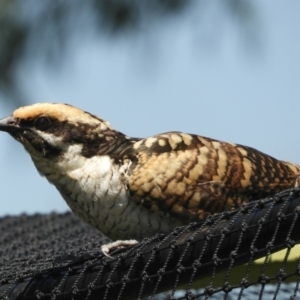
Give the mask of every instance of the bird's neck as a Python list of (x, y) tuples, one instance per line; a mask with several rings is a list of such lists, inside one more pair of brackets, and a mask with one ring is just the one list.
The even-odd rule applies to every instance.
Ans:
[(72, 145), (61, 155), (52, 159), (41, 159), (40, 156), (37, 160), (33, 155), (32, 158), (38, 171), (47, 178), (49, 182), (53, 184), (60, 189), (69, 190), (73, 190), (73, 188), (84, 190), (88, 190), (98, 186), (98, 195), (105, 193), (110, 186), (119, 185), (122, 170), (120, 165), (116, 164), (114, 160), (108, 155), (95, 155), (91, 157), (86, 157), (81, 154), (82, 146), (78, 145)]

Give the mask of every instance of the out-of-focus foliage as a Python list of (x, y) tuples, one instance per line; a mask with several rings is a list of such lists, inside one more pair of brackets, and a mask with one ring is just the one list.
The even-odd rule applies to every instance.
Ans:
[[(16, 73), (22, 60), (30, 59), (32, 60), (43, 59), (55, 66), (62, 57), (68, 43), (75, 35), (80, 37), (93, 31), (97, 33), (99, 37), (104, 36), (114, 38), (118, 38), (127, 34), (134, 35), (142, 34), (153, 27), (164, 26), (163, 20), (171, 17), (188, 19), (190, 14), (195, 15), (195, 9), (199, 15), (199, 19), (203, 17), (211, 4), (219, 7), (223, 14), (237, 21), (234, 26), (248, 30), (253, 24), (253, 18), (255, 14), (253, 6), (249, 0), (220, 0), (216, 1), (190, 0), (92, 0), (88, 1), (76, 0), (1, 0), (0, 6), (0, 92), (10, 95), (13, 100), (20, 104), (23, 100), (18, 85)], [(196, 27), (190, 29), (197, 31), (202, 23), (197, 21)], [(210, 22), (218, 22), (217, 18), (207, 18)]]
[(5, 0), (0, 2), (0, 87), (3, 92), (10, 92), (13, 86), (14, 78), (14, 73), (17, 63), (23, 54), (24, 48), (28, 34), (30, 29), (23, 25), (20, 18), (18, 18), (18, 6), (15, 0)]

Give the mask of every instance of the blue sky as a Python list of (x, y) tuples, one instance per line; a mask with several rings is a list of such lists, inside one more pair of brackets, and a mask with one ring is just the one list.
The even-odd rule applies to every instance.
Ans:
[[(65, 102), (79, 107), (98, 115), (111, 123), (114, 128), (131, 136), (144, 137), (166, 131), (175, 130), (202, 135), (226, 141), (234, 142), (254, 147), (279, 159), (300, 163), (298, 134), (300, 103), (300, 41), (299, 37), (300, 21), (299, 15), (300, 1), (282, 1), (253, 1), (256, 12), (255, 19), (250, 22), (260, 44), (255, 44), (249, 40), (245, 43), (245, 34), (235, 26), (233, 21), (222, 17), (222, 11), (209, 10), (206, 19), (219, 16), (214, 27), (206, 25), (195, 31), (195, 24), (200, 25), (196, 11), (187, 18), (174, 18), (156, 26), (144, 34), (117, 39), (105, 37), (100, 38), (92, 32), (82, 40), (73, 38), (58, 70), (51, 68), (39, 60), (32, 59), (23, 63), (18, 74), (18, 79), (24, 93), (31, 103), (42, 102)], [(0, 216), (8, 214), (62, 212), (68, 209), (56, 189), (37, 173), (28, 155), (19, 144), (3, 132), (0, 136), (0, 178), (2, 195), (0, 201)], [(1, 118), (11, 114), (11, 108), (0, 102)]]

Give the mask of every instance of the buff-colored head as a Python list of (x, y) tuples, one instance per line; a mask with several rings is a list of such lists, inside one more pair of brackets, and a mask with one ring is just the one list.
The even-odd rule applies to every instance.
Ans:
[(51, 119), (55, 120), (59, 122), (68, 122), (76, 124), (77, 123), (84, 123), (92, 125), (98, 125), (100, 122), (107, 126), (107, 128), (111, 128), (110, 127), (109, 123), (95, 116), (80, 109), (67, 104), (55, 103), (39, 103), (28, 106), (22, 107), (17, 109), (13, 112), (12, 117), (17, 120), (35, 120), (40, 117), (47, 117)]
[(0, 120), (0, 130), (8, 132), (16, 139), (23, 144), (32, 157), (54, 157), (64, 152), (68, 147), (76, 145), (78, 149), (82, 149), (82, 155), (91, 156), (105, 150), (101, 146), (107, 144), (107, 140), (112, 138), (114, 130), (111, 128), (109, 123), (98, 117), (82, 110), (67, 104), (53, 103), (40, 103), (23, 107), (16, 109), (10, 117)]

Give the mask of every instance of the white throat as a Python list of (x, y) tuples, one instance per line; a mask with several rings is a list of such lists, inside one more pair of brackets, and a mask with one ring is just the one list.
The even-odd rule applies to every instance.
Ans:
[(113, 163), (112, 159), (108, 155), (98, 156), (99, 155), (88, 158), (81, 155), (81, 150), (82, 146), (74, 145), (68, 148), (64, 155), (53, 164), (50, 163), (45, 170), (41, 170), (43, 174), (46, 174), (47, 179), (52, 183), (62, 192), (67, 193), (67, 195), (75, 200), (80, 201), (81, 198), (97, 201), (101, 201), (103, 197), (108, 198), (114, 197), (120, 193), (120, 188), (124, 188), (124, 175), (122, 171), (123, 168)]
[(118, 215), (124, 210), (129, 200), (127, 194), (126, 180), (127, 178), (127, 170), (130, 165), (130, 161), (120, 165), (116, 165), (108, 155), (98, 156), (87, 158), (81, 155), (81, 146), (75, 145), (69, 147), (63, 156), (51, 160), (32, 157), (35, 164), (39, 172), (45, 175), (49, 182), (55, 185), (74, 213), (87, 222), (97, 227), (105, 233), (105, 230), (98, 224), (94, 224), (93, 216), (98, 222), (108, 217), (108, 213)]

